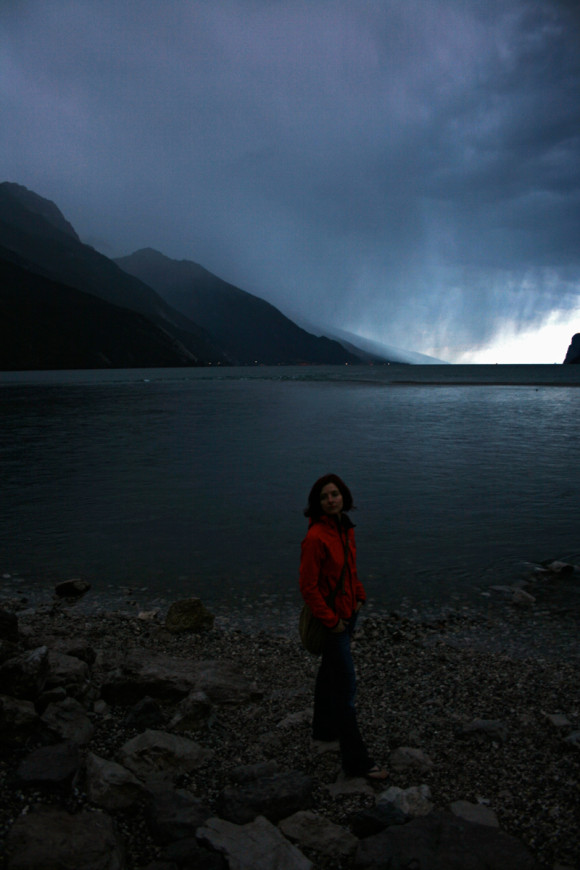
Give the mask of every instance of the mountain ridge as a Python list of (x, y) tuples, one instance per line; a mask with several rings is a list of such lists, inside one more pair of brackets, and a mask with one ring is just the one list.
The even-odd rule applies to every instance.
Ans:
[(347, 349), (337, 340), (321, 336), (316, 336), (299, 326), (270, 303), (225, 281), (191, 260), (175, 260), (152, 248), (145, 248), (115, 260), (120, 267), (151, 286), (174, 307), (209, 331), (235, 362), (242, 365), (255, 364), (361, 364), (361, 358)]

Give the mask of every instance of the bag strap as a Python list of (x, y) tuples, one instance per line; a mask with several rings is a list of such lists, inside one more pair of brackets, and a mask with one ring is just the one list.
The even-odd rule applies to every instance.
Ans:
[(349, 542), (348, 539), (348, 530), (347, 528), (345, 541), (343, 545), (345, 561), (344, 562), (339, 580), (336, 586), (332, 591), (327, 601), (328, 606), (332, 609), (334, 609), (334, 605), (338, 592), (344, 593), (344, 580), (348, 565)]

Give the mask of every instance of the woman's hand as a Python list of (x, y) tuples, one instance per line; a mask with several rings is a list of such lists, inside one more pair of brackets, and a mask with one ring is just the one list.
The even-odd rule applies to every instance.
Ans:
[(344, 622), (341, 618), (338, 623), (331, 631), (334, 633), (340, 633), (344, 632), (346, 627)]
[(362, 601), (358, 601), (355, 608), (355, 612), (358, 613), (362, 607), (363, 606), (363, 602)]

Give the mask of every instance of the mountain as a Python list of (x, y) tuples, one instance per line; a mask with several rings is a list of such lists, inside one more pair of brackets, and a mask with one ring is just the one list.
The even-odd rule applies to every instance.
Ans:
[(195, 365), (197, 359), (174, 338), (140, 314), (113, 305), (81, 291), (47, 279), (6, 257), (10, 253), (0, 248), (0, 370), (74, 369), (146, 367)]
[(344, 330), (333, 328), (323, 332), (329, 337), (337, 339), (345, 346), (351, 345), (356, 348), (358, 352), (364, 352), (376, 361), (409, 364), (432, 365), (449, 364), (444, 361), (428, 355), (404, 349), (372, 340)]
[(171, 259), (149, 247), (114, 261), (130, 274), (141, 279), (155, 289), (174, 307), (205, 328), (214, 335), (229, 357), (239, 364), (283, 364), (320, 363), (332, 364), (361, 363), (360, 357), (346, 350), (340, 343), (324, 337), (317, 337), (298, 326), (268, 302), (226, 282), (192, 261)]
[(580, 333), (576, 333), (572, 338), (571, 343), (568, 349), (566, 356), (564, 360), (564, 364), (580, 364)]
[(0, 241), (4, 258), (49, 281), (91, 294), (106, 302), (140, 314), (187, 349), (192, 364), (226, 363), (230, 361), (212, 336), (181, 313), (175, 310), (150, 287), (125, 272), (111, 260), (81, 242), (76, 233), (60, 212), (56, 205), (19, 185), (7, 182), (0, 184)]

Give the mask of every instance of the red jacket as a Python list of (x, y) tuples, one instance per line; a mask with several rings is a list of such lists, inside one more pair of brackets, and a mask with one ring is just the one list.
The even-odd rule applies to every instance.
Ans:
[[(356, 548), (353, 524), (347, 514), (342, 514), (342, 523), (340, 528), (334, 518), (324, 515), (317, 519), (311, 519), (306, 537), (302, 543), (300, 570), (300, 588), (302, 596), (314, 615), (329, 628), (334, 628), (341, 619), (349, 619), (355, 610), (358, 601), (365, 602), (366, 596), (364, 588), (358, 579), (356, 565)], [(344, 543), (347, 535), (349, 544), (347, 569), (344, 576), (344, 593), (337, 592), (333, 610), (327, 605), (326, 600), (339, 583), (344, 563)]]

